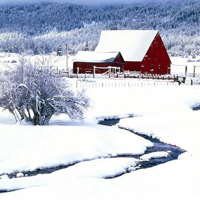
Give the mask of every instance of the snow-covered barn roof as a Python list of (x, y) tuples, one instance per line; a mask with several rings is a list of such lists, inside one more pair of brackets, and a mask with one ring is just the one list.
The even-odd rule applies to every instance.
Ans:
[(158, 32), (159, 31), (153, 30), (108, 30), (106, 31), (102, 31), (101, 34), (99, 43), (95, 50), (95, 52), (110, 52), (117, 51), (121, 52), (122, 55), (125, 61), (142, 61), (149, 48), (155, 37)]
[(101, 52), (87, 51), (79, 51), (73, 60), (75, 62), (90, 62), (97, 63), (112, 62), (114, 61), (119, 52), (108, 52), (110, 53), (105, 52)]

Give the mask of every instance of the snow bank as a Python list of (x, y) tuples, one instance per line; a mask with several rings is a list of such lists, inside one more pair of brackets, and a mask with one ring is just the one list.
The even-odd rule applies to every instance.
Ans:
[(169, 153), (171, 152), (164, 152), (160, 151), (162, 152), (155, 152), (147, 154), (142, 155), (140, 158), (141, 160), (148, 161), (151, 159), (156, 158), (165, 158), (169, 156), (170, 154)]
[(194, 155), (198, 154), (200, 155), (199, 149), (200, 129), (199, 123), (200, 115), (200, 111), (186, 111), (188, 112), (183, 112), (167, 114), (158, 114), (143, 116), (135, 118), (124, 119), (120, 121), (119, 126), (121, 127), (125, 127), (133, 131), (148, 135), (154, 137), (158, 138), (163, 142), (179, 146), (184, 149), (194, 154)]
[(139, 161), (137, 159), (131, 158), (107, 158), (105, 159), (100, 159), (79, 163), (66, 169), (60, 170), (51, 174), (41, 175), (30, 177), (16, 178), (12, 179), (4, 178), (6, 179), (0, 181), (0, 190), (4, 191), (9, 190), (13, 190), (31, 187), (33, 187), (45, 185), (55, 184), (55, 182), (59, 182), (68, 180), (72, 179), (89, 178), (102, 178), (113, 177), (125, 173), (130, 167), (134, 168)]
[(113, 88), (87, 88), (87, 94), (92, 98), (92, 106), (90, 112), (87, 113), (86, 117), (91, 119), (97, 118), (108, 117), (126, 117), (130, 114), (137, 116), (140, 115), (144, 115), (168, 113), (176, 113), (181, 112), (190, 111), (192, 106), (200, 103), (200, 86), (147, 86), (145, 87), (127, 87), (119, 88), (121, 87)]
[(129, 167), (135, 165), (136, 160), (120, 160), (104, 159), (77, 164), (63, 171), (53, 173), (49, 175), (42, 175), (35, 177), (23, 177), (11, 180), (7, 179), (1, 179), (0, 183), (7, 188), (39, 186), (34, 188), (30, 188), (23, 190), (5, 194), (1, 194), (1, 200), (11, 200), (60, 199), (82, 199), (132, 199), (136, 197), (140, 199), (154, 199), (157, 197), (164, 199), (199, 199), (200, 195), (200, 174), (199, 127), (200, 111), (192, 111), (191, 107), (200, 103), (200, 86), (158, 86), (156, 87), (114, 88), (104, 89), (89, 88), (87, 92), (92, 100), (92, 107), (86, 115), (85, 122), (70, 121), (66, 116), (62, 115), (58, 118), (53, 118), (51, 122), (50, 126), (36, 127), (25, 125), (14, 125), (12, 121), (9, 121), (9, 115), (4, 112), (0, 114), (0, 173), (16, 171), (32, 170), (38, 168), (68, 164), (89, 159), (94, 159), (119, 154), (139, 154), (144, 152), (148, 146), (152, 146), (152, 143), (127, 131), (118, 129), (118, 127), (107, 127), (96, 125), (96, 118), (128, 116), (130, 114), (138, 116), (134, 118), (124, 119), (120, 121), (119, 125), (130, 129), (139, 132), (159, 138), (163, 141), (169, 143), (174, 144), (188, 151), (188, 152), (180, 156), (178, 160), (166, 163), (165, 164), (143, 170), (138, 170), (115, 179), (109, 180), (100, 179), (106, 176), (121, 173)]
[(152, 146), (152, 143), (133, 134), (124, 130), (120, 130), (116, 127), (106, 127), (82, 122), (68, 121), (63, 123), (63, 125), (57, 126), (53, 125), (40, 127), (41, 126), (31, 126), (23, 125), (19, 126), (13, 125), (0, 125), (1, 132), (0, 133), (0, 174), (5, 173), (9, 173), (15, 171), (25, 171), (34, 170), (38, 168), (66, 165), (80, 161), (102, 157), (107, 157), (110, 155), (137, 154), (141, 154), (145, 152), (146, 148)]
[[(179, 199), (186, 200), (190, 199), (194, 200), (198, 200), (200, 195), (199, 185), (200, 183), (200, 174), (196, 173), (200, 166), (193, 163), (192, 158), (186, 161), (182, 160), (169, 162), (162, 165), (144, 170), (138, 170), (115, 179), (103, 179), (89, 178), (73, 179), (54, 183), (46, 186), (31, 188), (1, 195), (1, 200), (33, 200), (37, 199), (40, 200), (45, 199), (52, 200), (56, 199), (63, 200), (67, 199), (80, 200), (91, 200), (98, 199), (96, 200), (109, 199), (124, 199), (130, 200), (136, 197), (140, 199), (157, 199), (161, 197), (165, 200), (170, 199)], [(192, 169), (190, 165), (196, 167)]]

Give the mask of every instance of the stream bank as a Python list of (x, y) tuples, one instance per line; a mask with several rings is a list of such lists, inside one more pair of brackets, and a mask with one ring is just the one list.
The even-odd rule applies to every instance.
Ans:
[[(152, 158), (146, 161), (146, 160), (140, 162), (138, 166), (135, 170), (143, 169), (156, 166), (157, 165), (161, 164), (174, 160), (178, 159), (178, 156), (186, 151), (182, 149), (179, 147), (162, 142), (158, 139), (153, 137), (138, 133), (137, 133), (125, 128), (119, 127), (119, 128), (132, 132), (132, 133), (150, 141), (153, 143), (153, 147), (147, 149), (144, 154), (149, 154), (157, 152), (168, 152), (169, 156), (165, 157), (156, 158)], [(106, 119), (99, 121), (100, 126), (101, 125), (110, 126), (116, 125), (121, 120), (118, 118), (114, 119)], [(139, 158), (143, 155), (125, 155), (122, 157), (133, 157), (137, 159), (141, 159)]]
[[(127, 168), (126, 171), (120, 174), (117, 174), (114, 176), (103, 177), (106, 179), (113, 178), (115, 178), (124, 174), (129, 173), (136, 170), (144, 169), (168, 162), (172, 160), (173, 160), (177, 159), (179, 155), (185, 152), (185, 151), (175, 146), (166, 144), (158, 140), (158, 139), (130, 131), (130, 130), (126, 129), (126, 130), (131, 132), (152, 142), (153, 143), (153, 147), (149, 148), (148, 147), (143, 155), (137, 155), (128, 154), (111, 156), (109, 155), (104, 157), (96, 158), (94, 159), (101, 159), (110, 158), (110, 159), (119, 157), (130, 158), (135, 158), (139, 160), (137, 166), (131, 168)], [(62, 169), (65, 169), (74, 165), (78, 163), (84, 162), (90, 160), (82, 160), (80, 161), (76, 161), (73, 163), (66, 165), (62, 165), (49, 168), (45, 168), (37, 169), (33, 171), (28, 171), (16, 172), (7, 174), (3, 174), (11, 179), (21, 177), (26, 177), (35, 176), (41, 174), (49, 174)], [(99, 125), (110, 126), (116, 125), (120, 120), (121, 119), (106, 119), (99, 122)], [(143, 156), (154, 153), (158, 153), (161, 152), (166, 152), (168, 156), (155, 157), (151, 157), (148, 159), (142, 159), (142, 156)], [(11, 191), (0, 190), (0, 193), (6, 192), (10, 192)]]

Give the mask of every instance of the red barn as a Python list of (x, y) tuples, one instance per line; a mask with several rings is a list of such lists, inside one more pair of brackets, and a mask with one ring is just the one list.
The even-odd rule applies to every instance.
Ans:
[(83, 74), (87, 73), (90, 74), (94, 73), (94, 66), (96, 67), (95, 72), (96, 73), (103, 73), (107, 71), (108, 71), (109, 68), (107, 67), (115, 67), (120, 69), (120, 71), (123, 71), (124, 67), (124, 60), (120, 52), (111, 52), (107, 53), (103, 52), (83, 51), (79, 51), (75, 57), (73, 61), (73, 73), (78, 73)]
[(128, 71), (133, 71), (142, 73), (161, 74), (169, 74), (170, 70), (171, 62), (169, 57), (158, 31), (154, 30), (111, 30), (107, 31), (102, 31), (101, 34), (99, 43), (94, 52), (110, 52), (117, 51), (121, 52), (125, 62), (124, 69)]

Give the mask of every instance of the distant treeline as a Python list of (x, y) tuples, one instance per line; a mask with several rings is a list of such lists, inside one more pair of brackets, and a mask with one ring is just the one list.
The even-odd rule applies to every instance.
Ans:
[(159, 30), (168, 51), (170, 55), (177, 56), (200, 55), (200, 2), (195, 0), (191, 1), (182, 0), (184, 1), (156, 3), (135, 3), (131, 5), (119, 5), (94, 7), (90, 6), (76, 5), (65, 3), (43, 3), (31, 4), (9, 5), (0, 5), (0, 51), (33, 54), (57, 52), (57, 54), (61, 54), (65, 53), (65, 47), (67, 42), (70, 54), (74, 54), (79, 50), (93, 50), (96, 46), (98, 42), (101, 30), (136, 29), (154, 29)]

